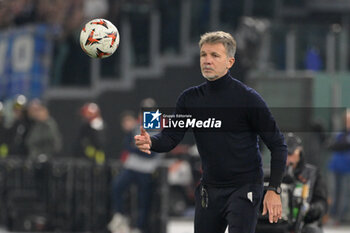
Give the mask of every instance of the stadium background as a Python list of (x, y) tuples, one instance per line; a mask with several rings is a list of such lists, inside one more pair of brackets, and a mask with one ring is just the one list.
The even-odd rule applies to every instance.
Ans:
[[(201, 34), (210, 30), (222, 30), (230, 32), (236, 37), (238, 45), (235, 65), (231, 71), (234, 77), (256, 88), (267, 101), (273, 111), (292, 107), (296, 109), (293, 119), (282, 114), (279, 123), (282, 130), (296, 129), (310, 146), (320, 124), (328, 134), (341, 129), (342, 125), (338, 111), (350, 106), (349, 52), (350, 0), (277, 0), (265, 1), (253, 0), (239, 1), (221, 0), (134, 0), (130, 1), (86, 0), (61, 1), (57, 0), (1, 0), (0, 8), (0, 99), (10, 106), (16, 94), (23, 94), (30, 98), (39, 97), (46, 102), (51, 114), (57, 121), (64, 140), (61, 157), (74, 158), (71, 148), (79, 123), (78, 109), (84, 102), (93, 101), (99, 104), (105, 121), (108, 127), (108, 141), (106, 147), (107, 158), (118, 159), (122, 148), (123, 134), (120, 125), (120, 113), (126, 110), (139, 111), (139, 102), (146, 97), (153, 97), (160, 106), (172, 107), (181, 91), (188, 87), (202, 82), (199, 68), (197, 43)], [(120, 47), (112, 57), (102, 60), (91, 59), (82, 52), (78, 42), (79, 35), (82, 25), (89, 20), (96, 17), (108, 19), (118, 27), (121, 37)], [(327, 164), (330, 154), (325, 148), (319, 147), (320, 155), (314, 159), (327, 175)], [(263, 157), (268, 165), (268, 155)], [(313, 150), (306, 146), (306, 150)]]

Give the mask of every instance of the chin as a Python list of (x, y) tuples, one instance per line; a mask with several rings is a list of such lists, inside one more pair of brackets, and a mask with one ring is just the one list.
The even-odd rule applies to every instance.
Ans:
[(211, 76), (203, 74), (202, 74), (204, 78), (210, 81), (211, 80), (213, 80), (217, 78), (216, 76)]

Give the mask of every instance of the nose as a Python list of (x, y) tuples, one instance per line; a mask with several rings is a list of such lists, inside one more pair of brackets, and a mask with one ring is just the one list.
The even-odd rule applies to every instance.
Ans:
[(203, 58), (203, 63), (207, 65), (207, 64), (211, 64), (212, 60), (209, 56), (207, 56)]

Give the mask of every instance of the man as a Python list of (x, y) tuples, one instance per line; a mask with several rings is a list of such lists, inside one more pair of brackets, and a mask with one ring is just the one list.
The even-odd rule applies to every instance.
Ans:
[(287, 174), (292, 178), (295, 183), (307, 184), (309, 188), (309, 194), (306, 198), (307, 205), (309, 205), (308, 210), (302, 220), (304, 225), (302, 228), (302, 233), (322, 233), (321, 222), (322, 218), (325, 214), (327, 210), (328, 206), (327, 201), (327, 189), (325, 184), (320, 175), (318, 169), (314, 166), (305, 162), (305, 159), (303, 153), (302, 141), (299, 137), (292, 133), (288, 133), (285, 138), (288, 148), (287, 167), (292, 169), (287, 169), (293, 174)]
[[(269, 213), (269, 220), (276, 223), (281, 216), (282, 211), (279, 186), (284, 172), (287, 149), (283, 138), (264, 100), (252, 89), (230, 76), (229, 70), (235, 62), (236, 42), (230, 34), (220, 31), (203, 34), (199, 43), (200, 51), (200, 63), (202, 75), (207, 79), (205, 83), (188, 89), (182, 93), (178, 99), (176, 107), (176, 114), (187, 114), (204, 119), (211, 118), (222, 111), (226, 112), (221, 124), (226, 127), (221, 130), (205, 131), (194, 128), (193, 130), (202, 163), (203, 173), (201, 184), (196, 190), (195, 223), (195, 233), (223, 233), (228, 224), (229, 233), (254, 233), (263, 191), (263, 175), (261, 157), (258, 144), (258, 134), (271, 151), (271, 169), (272, 173), (268, 190), (265, 196), (263, 204), (263, 214)], [(186, 130), (170, 129), (165, 129), (159, 134), (151, 137), (141, 126), (141, 135), (135, 136), (135, 143), (141, 151), (149, 154), (153, 151), (160, 152), (171, 151), (182, 139)], [(202, 114), (196, 114), (198, 109)]]
[(334, 183), (332, 193), (332, 204), (330, 210), (330, 215), (334, 224), (337, 225), (341, 224), (347, 221), (347, 217), (350, 212), (350, 203), (349, 199), (350, 191), (350, 129), (350, 109), (347, 109), (344, 115), (344, 129), (336, 135), (329, 146), (329, 149), (333, 152), (331, 160), (329, 162), (328, 166), (330, 170), (333, 175), (332, 178)]
[(28, 115), (33, 122), (33, 124), (30, 129), (26, 138), (26, 145), (28, 149), (29, 159), (35, 161), (44, 156), (48, 159), (52, 158), (59, 153), (62, 147), (62, 140), (60, 131), (56, 122), (50, 115), (48, 108), (38, 99), (34, 99), (29, 103), (28, 108)]
[[(151, 203), (152, 193), (154, 192), (153, 185), (153, 175), (159, 164), (161, 158), (159, 154), (153, 153), (150, 155), (142, 152), (136, 148), (132, 138), (139, 133), (139, 120), (141, 120), (141, 111), (137, 120), (131, 115), (123, 115), (122, 122), (122, 126), (127, 133), (124, 142), (124, 148), (128, 153), (124, 159), (123, 168), (119, 174), (112, 180), (112, 203), (113, 217), (108, 225), (108, 229), (113, 233), (121, 233), (125, 232), (136, 233), (143, 233), (148, 232), (148, 218), (151, 207)], [(137, 199), (137, 219), (135, 224), (127, 218), (124, 202), (124, 195), (132, 184), (136, 185), (138, 192)], [(140, 106), (142, 108), (155, 108), (156, 104), (155, 100), (151, 98), (146, 98), (141, 101)]]
[(105, 138), (106, 126), (99, 107), (96, 103), (90, 102), (86, 102), (80, 109), (80, 114), (82, 122), (78, 132), (77, 143), (75, 143), (75, 154), (82, 158), (88, 159), (88, 160), (100, 165), (104, 164), (106, 159), (105, 152), (104, 148), (106, 140)]
[(31, 126), (25, 141), (29, 154), (27, 158), (27, 163), (34, 163), (34, 177), (36, 189), (38, 194), (45, 203), (48, 203), (49, 193), (48, 194), (49, 180), (49, 165), (48, 161), (49, 161), (59, 154), (62, 146), (62, 140), (60, 131), (56, 122), (50, 115), (48, 108), (38, 99), (34, 99), (29, 102), (28, 107), (28, 115), (33, 122)]

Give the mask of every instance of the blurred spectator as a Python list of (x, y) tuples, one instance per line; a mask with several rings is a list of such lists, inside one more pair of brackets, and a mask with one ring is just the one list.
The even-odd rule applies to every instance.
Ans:
[[(300, 138), (293, 133), (286, 133), (285, 140), (288, 148), (287, 167), (287, 173), (284, 177), (284, 181), (289, 179), (293, 181), (294, 184), (300, 183), (308, 185), (309, 194), (306, 200), (308, 204), (307, 206), (307, 210), (304, 215), (302, 220), (303, 224), (302, 231), (304, 233), (312, 233), (323, 232), (322, 227), (322, 220), (323, 216), (327, 213), (328, 205), (327, 200), (328, 196), (328, 192), (327, 187), (324, 181), (318, 168), (315, 166), (306, 162), (308, 155), (304, 153), (302, 142)], [(300, 207), (298, 215), (302, 214), (302, 210)]]
[(330, 214), (334, 221), (336, 225), (341, 223), (346, 220), (347, 214), (349, 213), (350, 179), (350, 109), (347, 109), (345, 116), (345, 124), (344, 131), (338, 134), (335, 139), (333, 143), (329, 147), (333, 152), (333, 156), (330, 161), (329, 168), (334, 174), (334, 185), (332, 206), (330, 212)]
[(138, 123), (137, 119), (132, 111), (126, 111), (121, 114), (121, 127), (125, 134), (124, 148), (121, 153), (120, 160), (124, 163), (129, 155), (128, 145), (130, 142), (130, 138), (129, 138)]
[(43, 203), (47, 203), (48, 199), (49, 175), (49, 161), (60, 152), (62, 145), (62, 139), (56, 121), (51, 117), (47, 108), (40, 100), (34, 99), (29, 102), (28, 107), (28, 116), (33, 122), (29, 130), (25, 141), (28, 151), (27, 166), (34, 168), (34, 179), (37, 195)]
[[(123, 169), (114, 179), (112, 185), (112, 207), (114, 214), (112, 219), (108, 225), (108, 229), (113, 233), (125, 232), (129, 232), (129, 221), (126, 215), (123, 204), (123, 197), (131, 184), (136, 184), (138, 191), (138, 207), (137, 212), (138, 216), (136, 226), (133, 226), (132, 233), (145, 233), (147, 228), (147, 224), (151, 203), (153, 187), (152, 186), (153, 180), (152, 175), (158, 166), (160, 159), (159, 155), (156, 153), (147, 154), (139, 151), (134, 144), (134, 136), (140, 133), (140, 125), (132, 115), (125, 115), (122, 119), (122, 126), (124, 130), (128, 132), (125, 139), (125, 148), (128, 152), (128, 155), (125, 160)], [(141, 102), (141, 108), (153, 108), (157, 105), (154, 100), (148, 97)], [(141, 122), (142, 116), (142, 112), (140, 112), (139, 119)]]
[(29, 117), (33, 120), (33, 124), (28, 133), (28, 135), (25, 141), (28, 149), (29, 155), (29, 159), (33, 161), (41, 160), (41, 161), (49, 159), (60, 152), (62, 146), (62, 142), (61, 135), (58, 128), (56, 121), (51, 117), (48, 110), (44, 104), (38, 99), (34, 99), (29, 103), (28, 108), (28, 113)]
[(12, 108), (13, 112), (14, 120), (9, 130), (10, 146), (9, 150), (9, 154), (14, 155), (27, 156), (28, 150), (26, 143), (26, 139), (29, 131), (32, 125), (32, 120), (28, 117), (27, 108), (27, 98), (23, 95), (18, 95), (15, 99)]
[(126, 111), (121, 114), (121, 126), (124, 132), (126, 133), (130, 133), (134, 129), (138, 122), (137, 119), (132, 111)]
[(9, 142), (8, 140), (9, 138), (7, 134), (8, 134), (8, 130), (5, 128), (4, 123), (4, 119), (3, 115), (4, 107), (3, 103), (0, 100), (0, 158), (4, 158), (7, 157), (9, 150)]
[(84, 104), (80, 109), (80, 113), (82, 121), (82, 124), (79, 129), (75, 152), (79, 157), (86, 158), (98, 164), (104, 164), (105, 160), (105, 153), (104, 149), (105, 143), (105, 124), (101, 114), (99, 106), (95, 103), (90, 102)]

